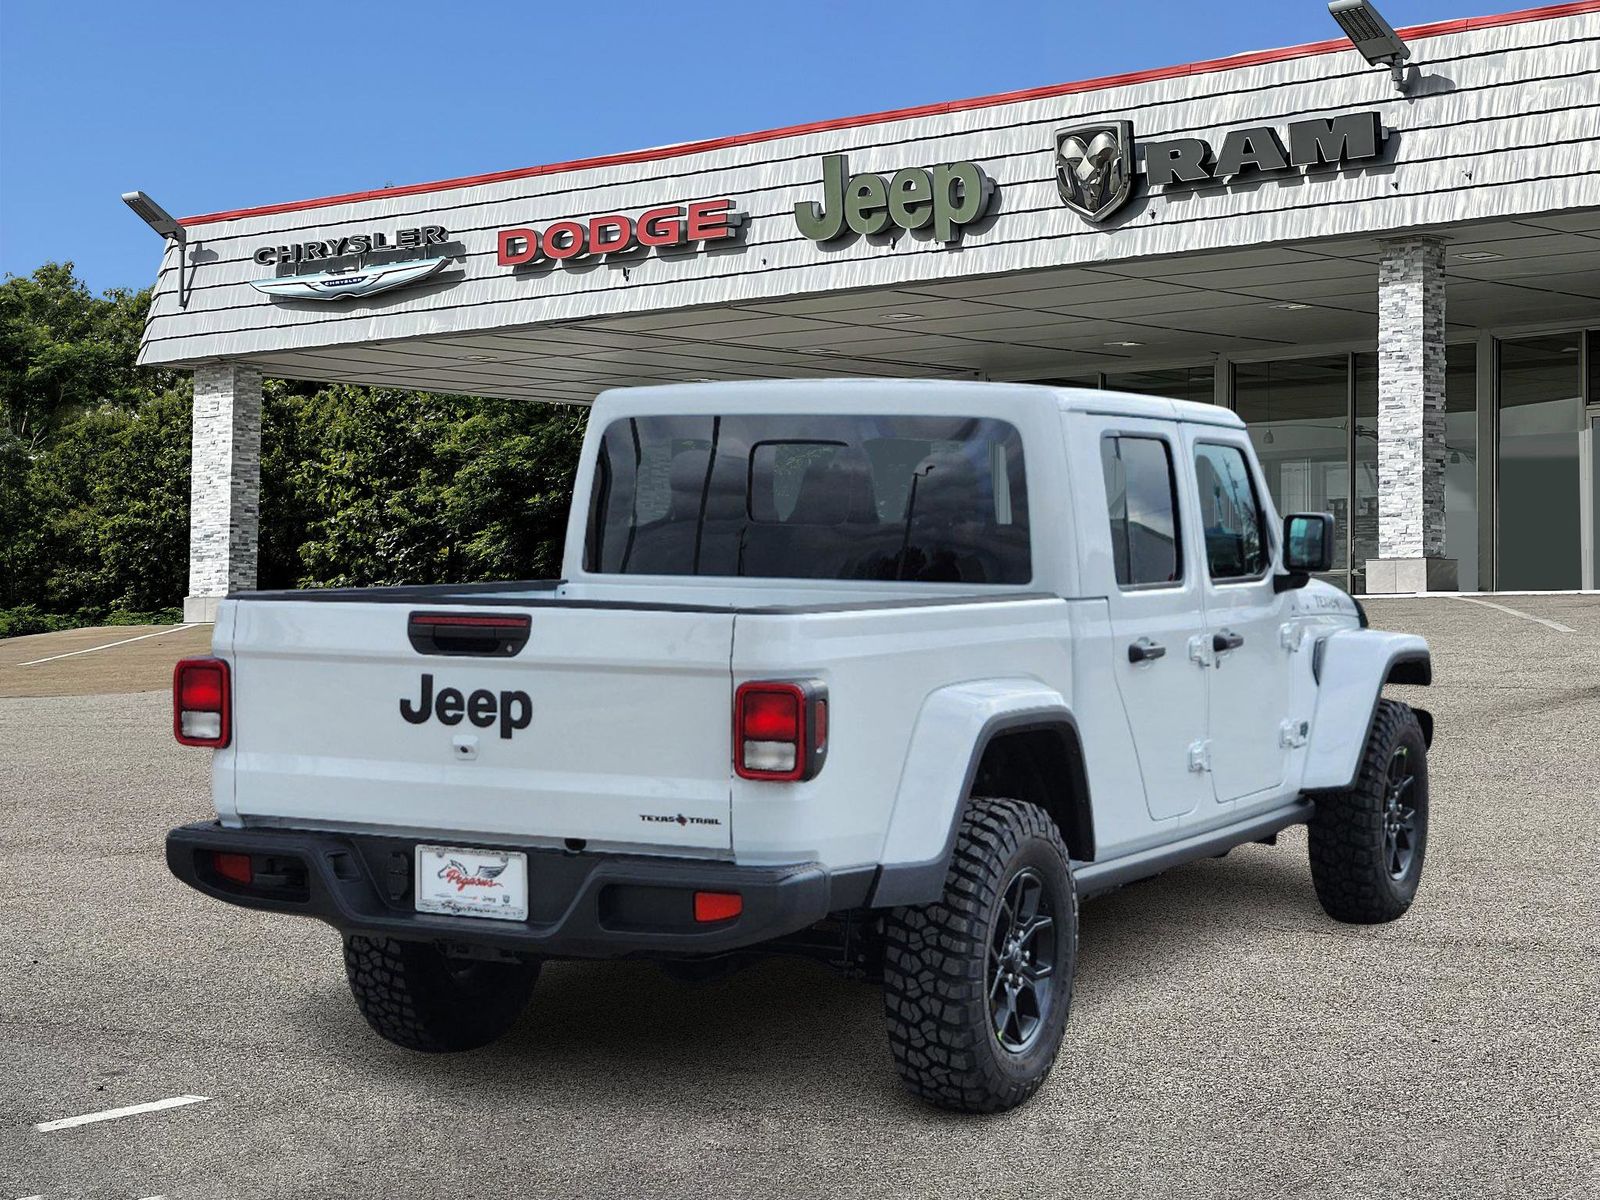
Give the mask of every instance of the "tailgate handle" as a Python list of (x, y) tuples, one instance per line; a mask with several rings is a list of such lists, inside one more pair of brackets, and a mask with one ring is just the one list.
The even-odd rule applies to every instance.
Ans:
[(420, 654), (487, 657), (510, 657), (520, 652), (528, 642), (532, 620), (527, 614), (476, 614), (425, 612), (412, 612), (408, 622), (408, 637), (413, 648)]

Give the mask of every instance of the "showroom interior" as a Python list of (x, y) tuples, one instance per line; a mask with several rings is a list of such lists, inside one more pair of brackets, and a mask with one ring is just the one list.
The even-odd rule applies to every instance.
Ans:
[[(1501, 338), (1489, 335), (1446, 343), (1445, 522), (1447, 556), (1456, 560), (1459, 591), (1593, 590), (1600, 503), (1593, 466), (1600, 441), (1600, 330), (1576, 328)], [(1077, 375), (1047, 381), (1227, 404), (1246, 419), (1278, 511), (1328, 511), (1336, 518), (1335, 572), (1329, 578), (1356, 594), (1365, 593), (1366, 562), (1378, 554), (1378, 369), (1374, 351), (1354, 351)]]

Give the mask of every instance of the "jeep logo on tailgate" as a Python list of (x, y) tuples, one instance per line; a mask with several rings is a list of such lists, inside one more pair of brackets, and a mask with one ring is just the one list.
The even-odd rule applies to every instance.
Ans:
[(467, 696), (454, 687), (440, 688), (435, 699), (433, 675), (424, 673), (421, 677), (421, 696), (416, 703), (403, 696), (399, 701), (399, 712), (407, 722), (416, 725), (424, 724), (434, 715), (443, 726), (459, 725), (464, 716), (474, 727), (487, 728), (499, 722), (501, 739), (510, 739), (516, 731), (526, 728), (531, 723), (532, 709), (530, 696), (522, 690), (495, 693), (485, 689), (474, 690)]

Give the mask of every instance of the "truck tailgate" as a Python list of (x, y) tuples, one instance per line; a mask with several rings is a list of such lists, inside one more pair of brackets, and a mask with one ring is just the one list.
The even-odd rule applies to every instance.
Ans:
[[(231, 758), (233, 815), (245, 823), (379, 828), (447, 839), (503, 836), (532, 841), (578, 839), (616, 846), (723, 852), (730, 850), (731, 614), (534, 602), (505, 608), (350, 601), (241, 600), (232, 603), (231, 637), (220, 622), (218, 650), (233, 666), (233, 743), (217, 764), (225, 775)], [(466, 616), (529, 614), (528, 642), (513, 657), (419, 653), (407, 633), (417, 610)], [(225, 785), (216, 799), (227, 818)]]

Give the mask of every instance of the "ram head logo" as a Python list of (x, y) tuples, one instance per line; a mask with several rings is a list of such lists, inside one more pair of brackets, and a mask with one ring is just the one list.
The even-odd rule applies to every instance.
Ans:
[(1134, 172), (1132, 121), (1110, 121), (1061, 129), (1055, 132), (1057, 179), (1059, 191), (1065, 204), (1088, 220), (1101, 221), (1124, 204), (1131, 194)]

